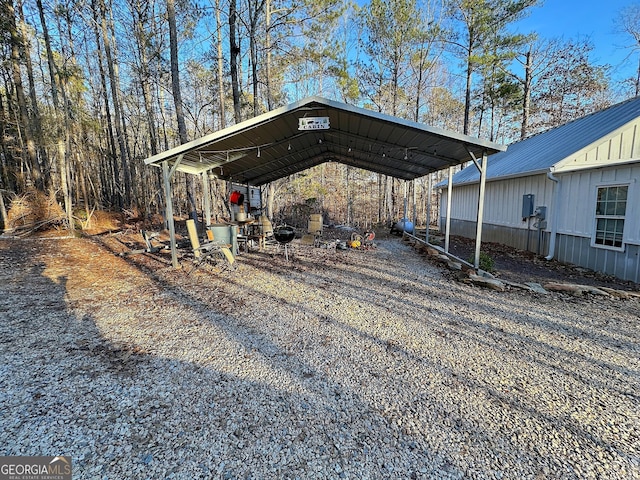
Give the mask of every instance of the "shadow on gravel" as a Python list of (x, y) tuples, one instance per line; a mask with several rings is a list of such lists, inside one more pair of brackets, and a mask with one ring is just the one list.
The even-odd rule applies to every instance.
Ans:
[[(392, 295), (379, 299), (378, 290), (368, 287), (374, 281), (379, 283), (379, 275), (367, 274), (369, 267), (360, 263), (342, 265), (338, 262), (331, 267), (340, 270), (358, 264), (360, 284), (350, 283), (344, 286), (344, 294), (365, 304), (371, 303), (413, 318), (415, 322), (430, 325), (430, 330), (445, 340), (453, 351), (469, 343), (487, 351), (498, 352), (505, 362), (513, 362), (534, 364), (548, 375), (546, 388), (554, 389), (554, 378), (569, 378), (577, 385), (587, 385), (622, 396), (632, 402), (638, 401), (638, 372), (520, 334), (506, 331), (492, 322), (490, 318), (483, 322), (473, 320), (474, 311), (465, 306), (461, 311), (458, 304), (438, 287), (417, 283), (390, 266), (385, 272), (385, 287), (392, 292), (405, 292), (401, 299)], [(447, 378), (446, 385), (452, 389), (465, 389), (468, 395), (485, 399), (494, 407), (515, 413), (514, 418), (529, 417), (545, 428), (575, 439), (593, 450), (615, 451), (618, 455), (631, 461), (634, 453), (621, 448), (612, 441), (602, 439), (590, 428), (563, 412), (554, 413), (542, 410), (536, 402), (522, 387), (501, 388), (492, 381), (500, 376), (499, 365), (484, 365), (484, 372), (471, 372), (431, 360), (404, 347), (402, 341), (391, 338), (383, 339), (351, 326), (339, 319), (295, 303), (287, 303), (291, 311), (301, 311), (310, 319), (320, 317), (323, 324), (330, 325), (350, 336), (361, 336), (365, 350), (370, 351), (374, 346), (387, 352), (390, 362), (402, 361), (412, 368), (433, 370)], [(542, 328), (551, 336), (574, 336), (590, 340), (588, 330), (560, 322), (551, 322), (542, 314), (514, 314), (510, 304), (513, 300), (496, 302), (499, 298), (476, 298), (478, 303), (490, 308), (495, 315), (510, 319), (512, 324), (534, 329)], [(436, 410), (439, 403), (441, 410), (434, 420), (441, 425), (453, 422), (455, 428), (463, 431), (476, 442), (492, 444), (492, 432), (483, 432), (482, 425), (469, 420), (457, 410), (441, 404), (441, 398), (429, 395), (427, 390), (427, 404)], [(319, 268), (317, 264), (298, 259), (297, 264), (289, 270), (280, 266), (272, 268), (269, 261), (250, 259), (251, 264), (290, 277), (297, 286), (305, 281), (303, 277), (310, 279), (310, 289), (319, 282), (336, 285), (335, 279), (325, 271), (314, 273)], [(423, 295), (438, 297), (440, 302), (448, 305), (431, 309), (427, 312), (421, 311), (419, 303), (410, 301), (411, 295)], [(511, 443), (514, 450), (529, 450), (529, 455), (521, 461), (540, 462), (538, 451), (509, 440), (508, 428), (505, 424), (501, 442)], [(596, 340), (594, 348), (637, 348), (636, 344), (613, 341), (601, 345)], [(558, 396), (571, 398), (573, 392), (559, 392)], [(282, 297), (270, 296), (271, 302), (283, 302)], [(247, 293), (265, 296), (264, 292), (254, 290)], [(617, 377), (617, 385), (612, 387), (612, 377), (607, 374)]]
[[(536, 302), (521, 302), (517, 295), (487, 293), (464, 285), (449, 285), (443, 292), (442, 281), (419, 280), (391, 263), (375, 270), (359, 257), (338, 257), (317, 262), (300, 255), (290, 264), (262, 255), (249, 255), (243, 260), (254, 268), (277, 275), (297, 286), (325, 290), (328, 302), (345, 297), (402, 319), (406, 332), (421, 332), (440, 344), (447, 357), (439, 359), (405, 346), (403, 338), (384, 337), (350, 325), (342, 316), (252, 288), (230, 275), (209, 278), (206, 270), (187, 277), (181, 272), (155, 272), (131, 259), (126, 259), (201, 319), (214, 323), (246, 351), (255, 352), (277, 371), (293, 374), (311, 396), (294, 396), (268, 385), (255, 386), (256, 390), (284, 398), (275, 402), (293, 417), (315, 423), (318, 415), (331, 421), (313, 430), (317, 443), (305, 437), (306, 462), (316, 453), (340, 460), (343, 470), (359, 462), (368, 463), (370, 455), (383, 454), (388, 445), (370, 445), (372, 433), (354, 428), (366, 419), (377, 433), (374, 438), (397, 438), (399, 443), (391, 448), (407, 452), (411, 466), (402, 472), (410, 478), (428, 463), (433, 472), (443, 469), (455, 477), (472, 473), (462, 458), (438, 449), (426, 434), (435, 434), (466, 445), (463, 450), (478, 451), (498, 441), (520, 455), (518, 461), (533, 464), (533, 473), (541, 475), (546, 467), (559, 474), (578, 475), (566, 459), (539, 454), (549, 432), (578, 456), (582, 450), (603, 452), (631, 463), (635, 451), (626, 444), (618, 444), (611, 433), (582, 420), (570, 404), (579, 396), (578, 405), (600, 409), (600, 400), (592, 395), (604, 395), (631, 404), (639, 402), (636, 392), (638, 372), (620, 362), (606, 361), (584, 352), (632, 350), (638, 347), (630, 335), (627, 342), (584, 319), (589, 327), (577, 323), (581, 315), (567, 319), (550, 315), (548, 309), (535, 310)], [(362, 369), (362, 385), (380, 383), (384, 392), (400, 387), (410, 392), (378, 403), (367, 397), (353, 383), (334, 372), (322, 370), (304, 349), (284, 348), (271, 339), (272, 333), (248, 321), (237, 313), (247, 306), (231, 293), (231, 286), (243, 289), (247, 297), (261, 296), (308, 320), (318, 338), (300, 338), (322, 354), (322, 342), (339, 343), (342, 334), (361, 338), (362, 351), (344, 350), (344, 360), (353, 370)], [(367, 368), (367, 354), (383, 355), (399, 373), (396, 377)], [(403, 421), (412, 420), (431, 431), (407, 432), (396, 423), (398, 413)], [(436, 383), (419, 385), (411, 383), (411, 372), (424, 373)], [(519, 370), (515, 383), (502, 384), (504, 372), (515, 364)], [(482, 398), (486, 403), (486, 411), (469, 412), (470, 398)], [(310, 331), (296, 332), (296, 324), (288, 318), (278, 318), (294, 335), (307, 335)], [(209, 280), (217, 298), (213, 301), (197, 287)], [(486, 358), (501, 359), (497, 364), (481, 358), (470, 359), (469, 351), (492, 353)], [(350, 445), (348, 459), (334, 439), (345, 437)], [(418, 299), (426, 296), (438, 300), (426, 310)], [(462, 295), (470, 296), (472, 305), (461, 306), (459, 300)], [(572, 342), (587, 343), (589, 348), (569, 349)], [(545, 392), (544, 400), (532, 393), (537, 389)], [(320, 451), (320, 444), (333, 445), (329, 450)], [(373, 288), (380, 283), (380, 274), (385, 281), (381, 289)], [(552, 397), (562, 409), (548, 403)], [(589, 312), (589, 306), (580, 306), (580, 311)], [(345, 421), (355, 411), (361, 414)], [(449, 401), (460, 397), (460, 404)]]
[[(167, 273), (171, 281), (128, 258), (125, 263), (139, 271), (185, 308), (185, 315), (200, 322), (213, 322), (224, 331), (225, 336), (278, 371), (294, 375), (303, 388), (297, 393), (262, 382), (255, 382), (217, 371), (205, 365), (161, 357), (136, 344), (114, 344), (105, 337), (90, 314), (78, 319), (66, 305), (68, 276), (59, 276), (54, 281), (42, 273), (47, 267), (44, 262), (29, 270), (27, 258), (23, 265), (16, 265), (16, 271), (28, 270), (28, 274), (15, 278), (16, 290), (28, 290), (30, 285), (41, 284), (60, 312), (55, 318), (45, 313), (29, 324), (27, 350), (38, 349), (38, 358), (21, 359), (22, 349), (12, 353), (16, 369), (23, 366), (21, 375), (3, 380), (2, 388), (20, 395), (21, 399), (1, 405), (8, 415), (21, 413), (22, 419), (0, 434), (4, 455), (35, 455), (45, 450), (73, 456), (74, 472), (81, 479), (103, 474), (112, 478), (159, 478), (175, 474), (184, 478), (304, 478), (316, 470), (330, 473), (325, 478), (339, 477), (339, 471), (371, 478), (416, 478), (444, 471), (457, 478), (463, 475), (455, 461), (428, 450), (427, 445), (406, 434), (352, 390), (340, 384), (331, 374), (323, 373), (297, 355), (274, 344), (266, 333), (246, 328), (242, 317), (216, 314), (211, 305), (190, 291), (190, 282), (201, 282), (202, 274), (186, 278), (182, 272)], [(18, 317), (33, 315), (35, 306), (25, 301)], [(134, 299), (129, 304), (132, 310), (123, 314), (123, 321), (131, 320), (135, 312)], [(159, 330), (175, 319), (157, 318)], [(5, 324), (9, 332), (20, 319), (13, 317)], [(33, 409), (23, 412), (21, 405), (34, 399)], [(46, 329), (53, 338), (41, 333)]]

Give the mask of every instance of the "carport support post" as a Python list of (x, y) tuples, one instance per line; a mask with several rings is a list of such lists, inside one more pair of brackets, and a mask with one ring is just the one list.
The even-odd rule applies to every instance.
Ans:
[(452, 187), (453, 167), (450, 166), (448, 169), (448, 177), (447, 200), (446, 216), (445, 235), (445, 253), (449, 253), (450, 233), (451, 206), (452, 202)]
[(429, 244), (429, 230), (430, 222), (431, 206), (432, 184), (432, 175), (430, 172), (428, 175), (428, 188), (426, 200), (426, 223), (425, 242)]
[(407, 192), (407, 182), (405, 179), (403, 186), (403, 220), (402, 225), (403, 223), (403, 234), (405, 230), (406, 221), (408, 221), (407, 210), (408, 197)]
[(170, 176), (168, 161), (166, 160), (162, 162), (165, 197), (165, 207), (166, 221), (168, 225), (170, 236), (170, 242), (172, 262), (173, 267), (177, 269), (179, 266), (177, 256), (177, 250), (175, 234), (175, 227), (173, 215), (172, 196), (170, 181)]
[(205, 217), (204, 221), (205, 227), (209, 227), (211, 224), (211, 210), (210, 187), (208, 175), (208, 172), (204, 172), (201, 174), (203, 186), (204, 205), (205, 211), (204, 215)]
[(477, 271), (479, 268), (482, 234), (483, 214), (485, 199), (485, 188), (487, 168), (487, 155), (485, 150), (483, 153), (482, 160), (480, 166), (474, 157), (474, 162), (480, 173), (480, 179), (479, 194), (477, 216), (476, 235), (476, 239), (474, 261), (474, 267)]
[(414, 235), (416, 234), (415, 229), (417, 226), (417, 216), (416, 199), (417, 201), (416, 192), (416, 184), (415, 179), (411, 181), (412, 195), (412, 218), (414, 226)]

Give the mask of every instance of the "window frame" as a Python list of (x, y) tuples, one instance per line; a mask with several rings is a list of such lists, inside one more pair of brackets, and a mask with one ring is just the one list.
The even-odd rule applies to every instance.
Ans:
[[(628, 207), (631, 190), (631, 185), (629, 182), (613, 183), (606, 182), (608, 183), (596, 184), (593, 201), (593, 228), (591, 240), (591, 246), (595, 248), (622, 252), (625, 251), (626, 245), (626, 227), (628, 219)], [(625, 201), (625, 215), (616, 215), (598, 214), (598, 194), (601, 189), (618, 188), (621, 187), (627, 187), (627, 195)], [(597, 228), (599, 219), (623, 220), (623, 225), (621, 242), (620, 246), (601, 244), (603, 243), (597, 243), (598, 229)]]

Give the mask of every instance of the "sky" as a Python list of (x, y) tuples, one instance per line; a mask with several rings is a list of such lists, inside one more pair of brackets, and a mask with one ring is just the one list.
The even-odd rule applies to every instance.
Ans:
[(633, 76), (637, 69), (637, 54), (628, 58), (630, 50), (623, 48), (630, 43), (630, 38), (616, 32), (614, 20), (618, 18), (622, 9), (627, 6), (640, 3), (639, 0), (544, 0), (541, 6), (531, 8), (529, 16), (518, 23), (521, 33), (532, 31), (538, 32), (540, 37), (546, 39), (563, 37), (565, 40), (590, 38), (595, 48), (591, 59), (594, 64), (609, 64), (614, 68), (613, 79), (618, 80)]

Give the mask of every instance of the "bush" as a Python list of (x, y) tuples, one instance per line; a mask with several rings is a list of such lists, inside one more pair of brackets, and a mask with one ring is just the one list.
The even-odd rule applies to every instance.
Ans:
[[(493, 272), (495, 263), (491, 256), (484, 252), (480, 252), (479, 264), (479, 268), (487, 272)], [(475, 266), (475, 255), (472, 255), (468, 261)]]

